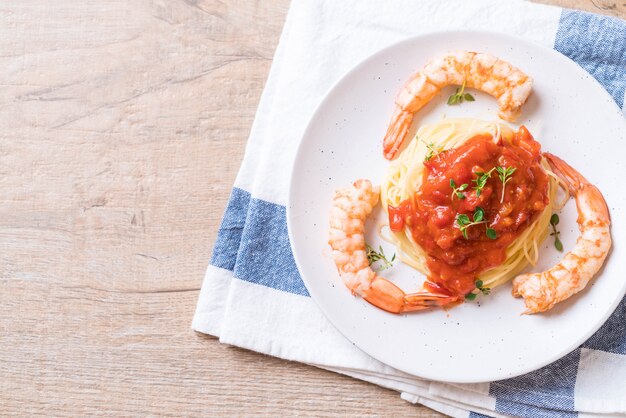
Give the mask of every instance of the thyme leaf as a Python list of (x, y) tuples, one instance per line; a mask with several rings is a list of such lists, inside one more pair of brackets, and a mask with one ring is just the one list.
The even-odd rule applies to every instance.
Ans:
[(476, 100), (470, 93), (465, 92), (466, 81), (464, 79), (462, 86), (456, 89), (456, 92), (448, 98), (447, 105), (453, 105), (461, 103), (465, 101), (471, 102)]
[[(487, 224), (487, 220), (485, 218), (485, 214), (484, 209), (480, 207), (476, 207), (471, 220), (469, 216), (465, 214), (458, 214), (456, 218), (456, 222), (461, 232), (465, 239), (468, 239), (467, 229), (472, 226), (480, 224)], [(497, 232), (493, 229), (486, 226), (486, 236), (491, 239), (497, 239)]]
[(376, 262), (381, 261), (381, 263), (379, 266), (379, 271), (387, 269), (391, 267), (396, 258), (395, 252), (390, 260), (387, 257), (384, 253), (382, 246), (379, 246), (379, 251), (377, 251), (372, 247), (366, 243), (367, 256), (370, 266)]
[(482, 190), (485, 186), (487, 182), (487, 180), (491, 177), (491, 173), (497, 168), (493, 167), (490, 171), (486, 172), (477, 172), (473, 173), (476, 174), (477, 178), (471, 181), (477, 184), (474, 188), (477, 197), (480, 197)]
[(427, 147), (429, 151), (424, 160), (424, 161), (428, 161), (439, 154), (442, 150), (442, 147), (436, 148), (435, 148), (433, 143), (427, 143), (426, 141), (422, 140), (421, 140), (426, 146)]
[(553, 230), (553, 231), (550, 235), (555, 237), (555, 242), (554, 244), (556, 249), (561, 252), (563, 251), (563, 245), (559, 238), (559, 236), (560, 232), (556, 229), (556, 225), (560, 224), (559, 223), (559, 218), (558, 214), (554, 213), (551, 217), (550, 220), (550, 224)]
[(460, 199), (465, 199), (465, 193), (461, 193), (469, 187), (469, 185), (467, 184), (463, 184), (458, 187), (456, 185), (455, 181), (451, 178), (449, 182), (451, 188), (453, 189), (451, 196), (452, 201), (455, 195)]
[(490, 293), (491, 289), (488, 287), (484, 287), (483, 284), (482, 280), (476, 280), (475, 283), (476, 288), (484, 295), (488, 295)]
[(516, 170), (516, 168), (514, 167), (509, 167), (497, 166), (496, 170), (500, 179), (502, 183), (502, 193), (500, 203), (504, 203), (503, 202), (505, 191), (506, 184), (510, 181), (513, 174)]

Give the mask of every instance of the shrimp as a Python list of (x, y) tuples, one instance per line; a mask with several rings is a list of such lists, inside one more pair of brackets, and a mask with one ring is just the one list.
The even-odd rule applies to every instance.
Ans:
[(574, 248), (564, 256), (560, 262), (545, 272), (520, 275), (513, 280), (513, 296), (524, 298), (526, 309), (525, 314), (539, 313), (550, 309), (556, 304), (570, 297), (583, 289), (600, 269), (611, 247), (610, 220), (608, 209), (605, 201), (600, 191), (586, 180), (582, 175), (558, 157), (548, 153), (544, 153), (553, 169), (566, 183), (570, 192), (575, 198), (577, 206), (578, 216), (577, 222), (581, 233)]
[(423, 107), (443, 88), (449, 85), (463, 85), (480, 90), (493, 96), (498, 100), (499, 110), (499, 115), (503, 120), (514, 121), (531, 92), (533, 80), (517, 68), (506, 62), (488, 54), (463, 51), (458, 51), (434, 59), (427, 64), (422, 71), (414, 74), (404, 86), (398, 95), (395, 102), (396, 106), (383, 141), (384, 158), (393, 159), (404, 140), (412, 123), (413, 115)]
[(418, 293), (408, 294), (388, 280), (380, 276), (370, 268), (367, 256), (364, 234), (365, 226), (365, 221), (379, 200), (379, 187), (373, 187), (369, 180), (356, 180), (351, 187), (337, 190), (334, 197), (330, 215), (330, 234), (329, 243), (332, 249), (332, 256), (343, 282), (352, 293), (360, 296), (372, 305), (392, 313), (398, 313), (422, 310), (434, 306), (443, 306), (458, 300), (460, 297), (423, 291)]

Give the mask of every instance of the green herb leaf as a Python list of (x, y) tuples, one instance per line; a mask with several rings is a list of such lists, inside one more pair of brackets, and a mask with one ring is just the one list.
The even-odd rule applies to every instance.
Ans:
[(473, 293), (469, 293), (465, 295), (465, 299), (471, 301), (475, 300), (477, 295)]
[(498, 175), (502, 183), (502, 193), (500, 203), (504, 203), (503, 202), (505, 191), (506, 183), (508, 183), (511, 179), (511, 177), (516, 170), (516, 168), (514, 167), (506, 167), (500, 166), (495, 168), (498, 173)]
[(483, 281), (481, 280), (476, 280), (475, 283), (476, 288), (484, 295), (488, 295), (489, 294), (491, 289), (487, 287), (483, 287)]
[(392, 267), (394, 261), (396, 257), (395, 252), (391, 260), (388, 260), (384, 253), (382, 246), (379, 246), (379, 253), (368, 244), (366, 242), (366, 247), (367, 253), (366, 253), (368, 260), (370, 266), (378, 261), (382, 262), (378, 270), (381, 271)]
[(461, 87), (457, 88), (455, 93), (448, 98), (447, 103), (449, 105), (454, 105), (458, 103), (462, 103), (464, 101), (475, 101), (475, 98), (469, 93), (465, 93), (466, 80), (464, 81)]
[(561, 241), (557, 238), (555, 240), (555, 244), (554, 244), (556, 249), (561, 252), (563, 251), (563, 245)]
[(468, 188), (468, 184), (462, 184), (461, 186), (457, 187), (455, 181), (451, 178), (449, 182), (451, 188), (453, 189), (451, 195), (451, 199), (452, 201), (455, 195), (460, 199), (465, 199), (465, 193), (460, 193)]
[(551, 217), (550, 220), (550, 224), (554, 226), (558, 225), (559, 223), (559, 218), (558, 214), (554, 213)]
[(483, 220), (484, 216), (484, 210), (480, 207), (476, 207), (473, 217), (474, 222), (479, 222)]
[(458, 214), (456, 218), (457, 223), (461, 232), (465, 239), (468, 239), (467, 229), (474, 225), (482, 224), (487, 222), (484, 218), (484, 210), (480, 207), (476, 207), (476, 208), (472, 216), (472, 220), (470, 220), (469, 216), (465, 214)]
[(489, 228), (488, 229), (487, 227), (486, 232), (487, 237), (493, 240), (497, 238), (497, 235), (495, 229)]
[(442, 148), (435, 149), (434, 145), (431, 141), (431, 143), (427, 143), (423, 140), (421, 141), (425, 144), (429, 151), (424, 160), (424, 161), (428, 161), (436, 155), (438, 155), (442, 150)]
[(471, 181), (477, 184), (474, 188), (477, 197), (480, 197), (482, 190), (485, 186), (492, 173), (495, 169), (495, 167), (488, 172), (476, 172), (473, 174), (477, 174), (477, 178)]
[(555, 237), (555, 241), (554, 244), (556, 249), (561, 252), (563, 251), (563, 245), (559, 238), (559, 236), (560, 232), (556, 229), (556, 225), (558, 225), (560, 220), (558, 214), (555, 213), (551, 215), (550, 222), (553, 231), (550, 235)]

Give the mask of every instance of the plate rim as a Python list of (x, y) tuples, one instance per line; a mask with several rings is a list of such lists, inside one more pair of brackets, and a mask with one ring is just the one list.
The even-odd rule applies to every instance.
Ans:
[[(322, 110), (332, 94), (347, 78), (392, 49), (398, 48), (401, 44), (409, 44), (423, 39), (450, 36), (476, 35), (481, 36), (505, 38), (540, 49), (556, 57), (569, 65), (574, 64), (578, 72), (588, 77), (592, 83), (612, 104), (613, 108), (626, 124), (622, 111), (615, 102), (613, 98), (597, 80), (577, 63), (568, 57), (535, 41), (526, 39), (510, 34), (486, 30), (462, 29), (458, 30), (442, 30), (406, 37), (381, 48), (369, 55), (347, 70), (323, 93), (322, 97), (309, 118), (305, 129), (299, 140), (291, 167), (288, 188), (288, 196), (286, 208), (286, 216), (288, 237), (295, 264), (307, 290), (316, 305), (321, 311), (325, 317), (340, 334), (364, 353), (381, 363), (389, 367), (396, 368), (363, 348), (344, 333), (336, 324), (324, 305), (318, 302), (319, 295), (308, 282), (302, 268), (298, 251), (294, 245), (294, 225), (292, 204), (294, 192), (294, 176), (297, 170), (297, 163), (303, 153), (303, 140), (308, 136), (313, 128), (313, 122)], [(534, 364), (530, 367), (522, 368), (513, 374), (508, 374), (503, 371), (487, 380), (467, 378), (449, 379), (444, 380), (428, 373), (416, 374), (397, 369), (412, 376), (440, 382), (459, 383), (478, 383), (491, 382), (513, 378), (538, 370), (566, 356), (578, 348), (602, 327), (615, 311), (626, 294), (626, 281), (623, 282), (621, 290), (622, 297), (616, 297), (611, 305), (589, 330), (558, 353)], [(615, 231), (611, 230), (611, 237), (614, 246), (615, 240)], [(592, 280), (597, 280), (596, 276)]]

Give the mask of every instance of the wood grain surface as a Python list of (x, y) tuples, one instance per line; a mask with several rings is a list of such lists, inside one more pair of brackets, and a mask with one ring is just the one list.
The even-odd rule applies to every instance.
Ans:
[[(209, 415), (440, 416), (431, 410), (403, 402), (396, 393), (309, 366), (287, 362), (220, 344), (216, 339), (191, 332), (190, 325), (202, 279), (223, 210), (243, 154), (246, 140), (288, 8), (288, 0), (223, 2), (219, 0), (101, 0), (97, 2), (21, 0), (0, 2), (0, 349), (0, 415)], [(544, 2), (626, 17), (626, 1), (556, 0)]]

